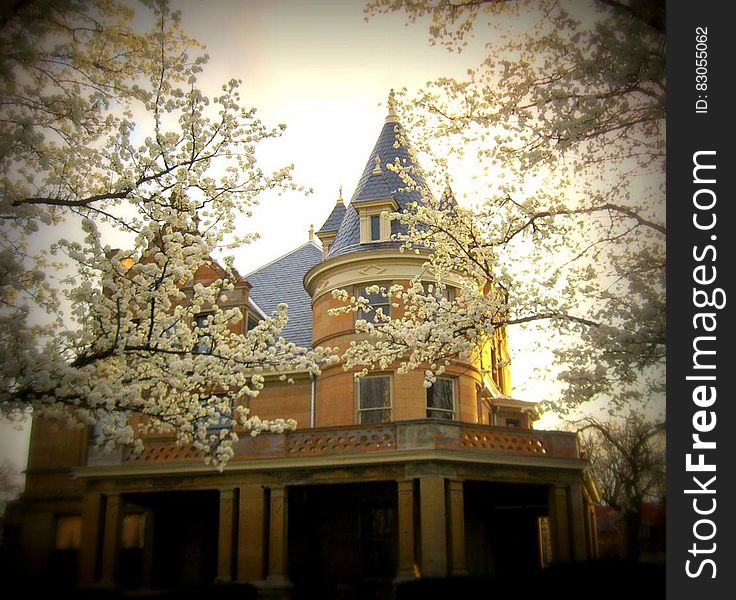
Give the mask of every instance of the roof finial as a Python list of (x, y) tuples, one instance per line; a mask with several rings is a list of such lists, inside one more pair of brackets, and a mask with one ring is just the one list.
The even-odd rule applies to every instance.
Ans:
[(344, 204), (343, 193), (343, 189), (342, 185), (340, 186), (339, 187), (339, 195), (336, 203), (337, 205), (342, 204)]
[(442, 196), (440, 200), (440, 205), (442, 208), (449, 209), (453, 207), (457, 204), (455, 197), (454, 192), (452, 188), (450, 175), (446, 171), (445, 176), (445, 188), (443, 192)]
[(315, 230), (314, 229), (314, 225), (312, 224), (310, 224), (309, 233), (309, 241), (313, 241), (314, 237)]
[(379, 156), (376, 156), (375, 161), (375, 166), (372, 172), (372, 174), (376, 175), (380, 175), (382, 174), (381, 165), (381, 161)]
[(386, 123), (398, 123), (398, 118), (396, 112), (396, 105), (395, 92), (393, 88), (389, 91), (388, 102), (388, 114), (386, 118)]

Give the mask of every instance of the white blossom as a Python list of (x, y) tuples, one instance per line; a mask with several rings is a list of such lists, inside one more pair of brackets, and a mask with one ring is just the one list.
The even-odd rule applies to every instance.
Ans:
[[(21, 418), (29, 412), (95, 426), (97, 444), (108, 448), (121, 443), (140, 453), (147, 434), (164, 432), (199, 451), (208, 463), (220, 468), (233, 456), (239, 431), (281, 433), (297, 426), (292, 420), (259, 421), (239, 404), (263, 389), (265, 375), (297, 371), (319, 373), (320, 365), (330, 360), (330, 350), (299, 348), (280, 337), (288, 318), (285, 304), (246, 333), (236, 333), (242, 307), (228, 300), (240, 281), (230, 259), (212, 260), (214, 253), (249, 242), (253, 235), (240, 235), (240, 223), (264, 191), (302, 189), (291, 180), (291, 165), (267, 173), (258, 164), (255, 151), (261, 142), (281, 136), (284, 126), (268, 127), (240, 102), (240, 80), (225, 81), (220, 95), (209, 99), (196, 86), (206, 60), (197, 43), (182, 34), (178, 16), (164, 0), (148, 3), (151, 30), (143, 33), (125, 2), (98, 0), (81, 6), (62, 0), (56, 10), (40, 16), (25, 5), (9, 16), (1, 34), (3, 46), (19, 50), (0, 57), (2, 68), (19, 76), (0, 85), (4, 116), (0, 128), (0, 210), (3, 215), (0, 242), (0, 412), (9, 418)], [(221, 274), (215, 281), (193, 282), (199, 269), (213, 268)], [(62, 222), (79, 226), (80, 235), (63, 236), (56, 230)], [(111, 236), (125, 241), (125, 251), (114, 251), (106, 240)], [(195, 316), (202, 311), (210, 315), (207, 323), (197, 328)]]

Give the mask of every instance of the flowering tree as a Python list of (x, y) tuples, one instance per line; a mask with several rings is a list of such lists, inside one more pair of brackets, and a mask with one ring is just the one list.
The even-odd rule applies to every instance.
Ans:
[[(351, 347), (345, 357), (351, 366), (386, 364), (386, 356), (403, 361), (404, 368), (426, 365), (428, 383), (452, 356), (467, 356), (500, 326), (539, 322), (548, 324), (546, 348), (555, 351), (565, 389), (555, 407), (565, 412), (583, 401), (605, 395), (614, 407), (664, 391), (665, 308), (664, 141), (665, 94), (663, 2), (551, 2), (475, 0), (442, 1), (374, 0), (367, 5), (367, 14), (404, 10), (411, 21), (430, 16), (430, 39), (459, 52), (480, 24), (498, 29), (487, 45), (488, 57), (463, 80), (442, 78), (430, 83), (412, 99), (403, 91), (403, 121), (409, 124), (417, 148), (435, 158), (434, 173), (446, 176), (468, 156), (474, 161), (472, 203), (464, 207), (451, 200), (450, 188), (439, 202), (423, 189), (424, 201), (409, 212), (393, 216), (403, 222), (406, 247), (418, 252), (429, 249), (427, 269), (442, 287), (451, 273), (463, 281), (454, 300), (420, 292), (418, 279), (406, 290), (386, 290), (408, 307), (403, 317), (358, 326), (382, 335)], [(387, 166), (402, 174), (408, 188), (416, 183), (399, 163)], [(347, 309), (356, 311), (364, 301), (355, 297)]]
[[(0, 15), (0, 93), (3, 101), (0, 116), (0, 354), (0, 412), (14, 419), (33, 411), (97, 425), (99, 443), (134, 443), (140, 449), (140, 434), (151, 430), (175, 432), (178, 443), (193, 444), (209, 462), (222, 466), (232, 454), (238, 425), (253, 433), (293, 428), (294, 421), (262, 422), (237, 403), (240, 398), (257, 394), (265, 372), (299, 369), (316, 372), (325, 352), (304, 349), (285, 342), (279, 335), (286, 323), (286, 306), (246, 333), (235, 333), (242, 315), (236, 301), (239, 277), (228, 260), (212, 263), (215, 250), (249, 241), (246, 236), (235, 236), (236, 226), (263, 191), (293, 189), (289, 166), (270, 174), (260, 169), (255, 156), (258, 143), (279, 136), (284, 127), (267, 128), (250, 109), (241, 107), (238, 80), (226, 82), (219, 97), (209, 98), (197, 88), (197, 77), (207, 59), (181, 31), (178, 16), (164, 0), (141, 3), (154, 26), (144, 34), (133, 28), (133, 10), (116, 0), (11, 2)], [(191, 285), (199, 268), (213, 265), (222, 276), (215, 283)], [(111, 236), (129, 246), (125, 252), (115, 251), (104, 241)], [(207, 321), (194, 319), (205, 309)]]

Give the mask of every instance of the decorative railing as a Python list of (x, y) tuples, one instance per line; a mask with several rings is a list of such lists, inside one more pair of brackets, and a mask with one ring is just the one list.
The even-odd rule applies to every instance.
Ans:
[(381, 426), (379, 427), (363, 427), (350, 430), (341, 429), (337, 430), (330, 429), (326, 430), (299, 431), (287, 434), (286, 453), (292, 456), (309, 456), (349, 452), (365, 452), (387, 450), (396, 447), (396, 438), (394, 428), (390, 426)]
[(122, 459), (124, 464), (137, 463), (162, 462), (169, 462), (195, 460), (201, 460), (201, 458), (194, 449), (186, 447), (179, 446), (167, 440), (158, 440), (153, 442), (147, 442), (144, 447), (142, 452), (137, 454), (131, 452), (123, 453)]
[[(354, 455), (379, 453), (414, 452), (452, 449), (466, 452), (511, 454), (511, 455), (576, 459), (580, 457), (575, 433), (529, 430), (481, 425), (450, 421), (424, 419), (377, 425), (307, 429), (281, 434), (261, 434), (255, 438), (244, 434), (236, 445), (233, 461), (263, 458), (295, 458), (325, 456)], [(143, 452), (136, 454), (124, 451), (106, 459), (91, 452), (88, 461), (89, 466), (186, 462), (202, 460), (192, 449), (177, 446), (171, 439), (147, 439)]]
[(526, 431), (522, 433), (518, 430), (504, 431), (492, 430), (476, 427), (462, 427), (460, 435), (460, 446), (464, 448), (473, 448), (502, 451), (537, 454), (545, 455), (549, 453), (548, 441), (536, 434), (530, 435)]

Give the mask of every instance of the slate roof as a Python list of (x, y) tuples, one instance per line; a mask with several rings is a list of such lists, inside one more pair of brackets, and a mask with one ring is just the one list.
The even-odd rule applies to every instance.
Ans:
[[(421, 201), (421, 194), (415, 190), (406, 190), (407, 185), (398, 174), (388, 169), (386, 165), (395, 163), (397, 157), (403, 166), (409, 169), (417, 186), (427, 187), (420, 167), (412, 160), (409, 149), (400, 140), (405, 140), (405, 136), (394, 115), (390, 114), (383, 127), (348, 206), (339, 200), (321, 228), (319, 232), (337, 232), (328, 257), (367, 250), (399, 247), (401, 242), (391, 241), (366, 244), (360, 244), (360, 225), (358, 212), (355, 207), (362, 201), (393, 197), (402, 211), (411, 203)], [(269, 316), (280, 302), (286, 302), (289, 306), (289, 321), (283, 332), (284, 338), (301, 346), (311, 347), (312, 335), (311, 300), (303, 286), (303, 279), (308, 270), (323, 260), (322, 249), (314, 241), (310, 241), (245, 276), (246, 280), (252, 285), (250, 297)], [(392, 235), (400, 231), (400, 223), (392, 222)]]
[(368, 177), (355, 193), (352, 200), (353, 205), (365, 200), (383, 199), (392, 196), (395, 191), (389, 188), (388, 181), (387, 183), (383, 174), (383, 170), (379, 165), (378, 169), (374, 168)]
[(267, 315), (271, 315), (279, 303), (284, 302), (288, 304), (288, 322), (282, 334), (286, 340), (305, 347), (312, 347), (312, 319), (311, 300), (303, 285), (303, 279), (307, 271), (322, 261), (322, 250), (315, 242), (309, 241), (304, 244), (245, 276), (246, 280), (252, 285), (250, 296)]
[(318, 232), (318, 233), (335, 232), (337, 231), (344, 217), (346, 211), (346, 207), (341, 197), (330, 214)]
[[(360, 220), (355, 205), (364, 200), (389, 197), (393, 197), (397, 202), (400, 210), (405, 210), (408, 204), (421, 201), (421, 194), (415, 190), (404, 190), (407, 186), (398, 174), (388, 169), (386, 165), (395, 163), (397, 158), (404, 167), (411, 169), (410, 173), (417, 186), (426, 187), (426, 183), (420, 167), (412, 159), (409, 150), (403, 142), (406, 138), (401, 126), (394, 118), (389, 117), (383, 127), (367, 162), (330, 250), (328, 258), (354, 252), (384, 248), (397, 248), (401, 243), (396, 241), (376, 242), (368, 244), (360, 244)], [(392, 234), (403, 232), (403, 227), (395, 220), (392, 224)], [(380, 158), (381, 175), (373, 173), (376, 167), (376, 157)]]

